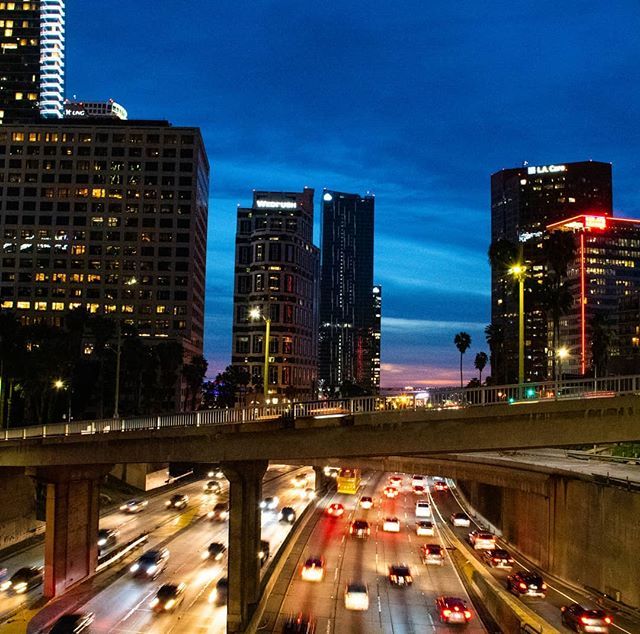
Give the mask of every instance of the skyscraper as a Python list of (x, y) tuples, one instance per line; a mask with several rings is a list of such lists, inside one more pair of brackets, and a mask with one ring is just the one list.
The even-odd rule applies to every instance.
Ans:
[(254, 386), (263, 385), (266, 320), (269, 320), (270, 332), (268, 354), (268, 391), (270, 399), (277, 399), (310, 396), (315, 393), (317, 380), (317, 284), (319, 264), (319, 251), (313, 244), (313, 189), (306, 188), (301, 192), (278, 192), (254, 191), (252, 208), (238, 208), (237, 215), (232, 364), (244, 368), (250, 373)]
[(63, 116), (65, 34), (65, 0), (34, 0), (22, 2), (0, 2), (0, 106), (0, 123), (24, 123), (37, 120), (39, 116), (47, 118), (59, 118)]
[[(610, 163), (587, 161), (573, 163), (532, 166), (501, 170), (491, 175), (491, 243), (505, 239), (521, 248), (523, 257), (528, 264), (528, 278), (541, 278), (545, 266), (541, 260), (544, 231), (547, 225), (581, 213), (598, 213), (608, 215), (612, 214), (612, 180)], [(501, 328), (504, 342), (503, 375), (493, 377), (498, 381), (514, 382), (518, 377), (518, 298), (513, 292), (513, 281), (493, 268), (492, 274), (491, 323)], [(547, 318), (534, 298), (528, 285), (525, 300), (525, 380), (543, 380), (547, 374)]]
[[(354, 384), (370, 393), (379, 390), (380, 292), (376, 293), (373, 284), (374, 260), (374, 218), (375, 196), (369, 195), (363, 196), (326, 190), (323, 195), (322, 238), (322, 252), (320, 296), (319, 380), (321, 389), (330, 395), (347, 383)], [(377, 356), (378, 362), (377, 371), (374, 360)]]

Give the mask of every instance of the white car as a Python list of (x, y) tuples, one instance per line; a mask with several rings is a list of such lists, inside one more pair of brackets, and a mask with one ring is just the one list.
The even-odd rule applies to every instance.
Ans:
[(384, 519), (383, 528), (383, 532), (400, 532), (400, 520), (396, 517), (388, 517)]
[(359, 582), (351, 582), (346, 586), (345, 595), (345, 608), (348, 610), (367, 611), (369, 607), (368, 587), (363, 583)]
[(431, 518), (431, 512), (430, 503), (426, 501), (419, 501), (416, 505), (415, 512), (415, 516), (421, 518)]
[(274, 511), (277, 509), (279, 502), (279, 498), (276, 496), (271, 496), (263, 499), (260, 503), (260, 509), (264, 511)]
[(432, 522), (427, 520), (423, 520), (416, 523), (416, 534), (419, 536), (435, 536), (435, 530), (434, 526)]
[(120, 511), (128, 513), (137, 513), (142, 511), (148, 504), (148, 500), (132, 499), (120, 506)]
[(325, 565), (324, 560), (320, 557), (309, 557), (306, 561), (301, 570), (301, 578), (306, 581), (321, 582), (324, 576), (324, 571)]
[(422, 475), (414, 474), (412, 478), (412, 487), (421, 486), (426, 489), (427, 484), (427, 480), (426, 476)]
[(484, 531), (474, 531), (469, 534), (469, 542), (475, 550), (492, 550), (496, 548), (496, 538), (492, 533)]
[(316, 498), (316, 493), (314, 489), (307, 487), (309, 488), (306, 488), (302, 491), (300, 491), (300, 496), (301, 496), (303, 500), (312, 500)]
[(471, 524), (470, 518), (464, 513), (453, 513), (450, 518), (451, 522), (454, 527), (463, 527), (468, 528)]
[(366, 510), (371, 509), (373, 505), (373, 501), (371, 497), (367, 496), (363, 496), (360, 501), (360, 507)]
[(299, 488), (306, 487), (308, 483), (308, 476), (305, 474), (298, 474), (293, 478), (292, 482), (294, 487)]

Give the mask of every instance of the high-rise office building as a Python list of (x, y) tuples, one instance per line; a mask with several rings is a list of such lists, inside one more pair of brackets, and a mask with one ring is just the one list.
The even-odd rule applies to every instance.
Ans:
[(108, 118), (126, 120), (128, 116), (126, 109), (112, 99), (105, 102), (93, 102), (69, 100), (64, 100), (64, 117), (71, 119)]
[[(580, 213), (597, 213), (607, 215), (612, 214), (612, 189), (611, 164), (592, 161), (534, 166), (524, 165), (520, 168), (504, 169), (491, 175), (491, 239), (493, 243), (503, 238), (519, 246), (528, 267), (527, 275), (531, 278), (540, 278), (544, 272), (544, 264), (541, 259), (544, 230), (547, 225)], [(504, 377), (493, 377), (499, 381), (515, 382), (518, 371), (518, 302), (513, 280), (494, 269), (492, 275), (491, 323), (502, 328), (504, 343)], [(543, 380), (548, 374), (548, 356), (547, 317), (528, 289), (525, 296), (525, 380)]]
[[(237, 209), (232, 364), (244, 368), (251, 374), (253, 386), (263, 385), (266, 319), (270, 320), (270, 335), (268, 345), (268, 389), (270, 398), (299, 398), (315, 394), (317, 386), (317, 286), (319, 262), (319, 251), (313, 244), (313, 189), (306, 188), (301, 192), (278, 192), (254, 191), (252, 207)], [(255, 308), (260, 313), (250, 316)]]
[(374, 258), (374, 219), (375, 197), (325, 190), (323, 194), (320, 299), (319, 381), (322, 392), (333, 394), (345, 384), (354, 384), (370, 393), (379, 390), (380, 310), (381, 294), (373, 286)]
[(200, 131), (191, 127), (173, 127), (162, 121), (57, 122), (44, 120), (30, 125), (6, 125), (0, 128), (0, 231), (3, 238), (0, 289), (0, 307), (14, 311), (24, 323), (50, 323), (58, 326), (69, 309), (82, 308), (93, 314), (111, 316), (135, 327), (141, 336), (160, 340), (173, 339), (181, 342), (187, 355), (203, 353), (205, 276), (209, 167)]
[(65, 32), (65, 0), (34, 0), (23, 2), (0, 2), (0, 123), (8, 124), (35, 121), (41, 116), (47, 118), (59, 118), (63, 116)]
[[(576, 376), (583, 375), (592, 369), (592, 346), (597, 335), (593, 331), (594, 317), (599, 314), (607, 321), (604, 326), (612, 348), (626, 347), (627, 351), (638, 344), (638, 334), (630, 331), (625, 310), (637, 303), (637, 297), (640, 290), (640, 220), (610, 217), (604, 214), (581, 214), (549, 225), (548, 232), (561, 231), (572, 232), (575, 242), (575, 255), (568, 269), (568, 282), (573, 300), (571, 310), (560, 319), (560, 344), (568, 350), (568, 355), (562, 362), (562, 372)], [(615, 350), (617, 357), (621, 350)]]

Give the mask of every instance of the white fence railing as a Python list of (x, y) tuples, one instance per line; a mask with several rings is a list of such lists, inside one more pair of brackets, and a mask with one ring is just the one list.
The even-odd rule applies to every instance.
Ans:
[(512, 385), (465, 388), (426, 388), (422, 392), (397, 396), (374, 396), (263, 406), (205, 410), (184, 413), (155, 416), (144, 416), (49, 424), (7, 429), (0, 431), (0, 440), (12, 440), (61, 436), (111, 433), (181, 427), (189, 427), (256, 422), (285, 419), (292, 420), (303, 417), (328, 418), (384, 411), (409, 410), (430, 410), (457, 409), (499, 404), (510, 405), (525, 402), (536, 402), (556, 400), (583, 399), (640, 393), (640, 375), (633, 375)]

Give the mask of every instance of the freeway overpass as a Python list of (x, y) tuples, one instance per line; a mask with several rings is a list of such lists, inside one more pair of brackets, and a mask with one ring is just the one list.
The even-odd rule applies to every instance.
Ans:
[(341, 458), (428, 455), (498, 450), (552, 447), (640, 440), (640, 376), (610, 379), (455, 390), (433, 390), (408, 397), (374, 397), (274, 406), (202, 411), (176, 415), (78, 422), (6, 430), (0, 437), (0, 468), (25, 468), (31, 475), (47, 485), (47, 521), (45, 547), (45, 596), (55, 596), (96, 569), (97, 502), (99, 478), (115, 463), (165, 462), (221, 462), (230, 485), (228, 632), (241, 632), (259, 598), (259, 564), (255, 554), (259, 550), (261, 481), (269, 461), (295, 461), (299, 463), (326, 458)]

